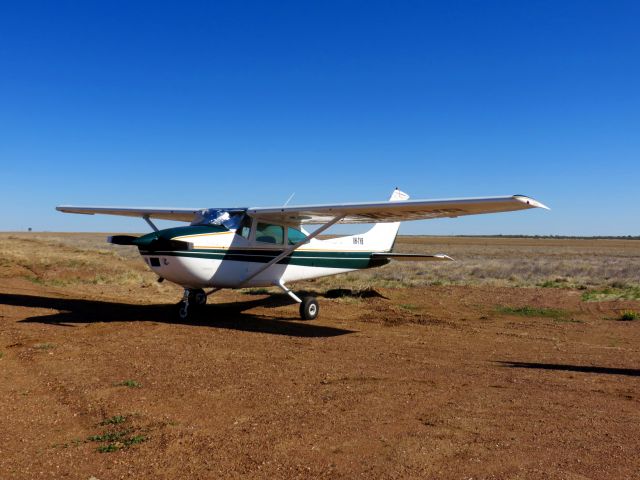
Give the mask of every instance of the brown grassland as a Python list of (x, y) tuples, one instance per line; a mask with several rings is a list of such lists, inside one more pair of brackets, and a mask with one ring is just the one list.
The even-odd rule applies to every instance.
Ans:
[(297, 307), (275, 289), (219, 291), (195, 320), (179, 321), (174, 314), (181, 288), (156, 281), (133, 248), (107, 245), (103, 234), (1, 233), (0, 242), (0, 479), (65, 478), (261, 478), (640, 479), (640, 241), (523, 238), (399, 237), (396, 252), (447, 253), (458, 261), (445, 263), (393, 263), (385, 267), (297, 284), (295, 289), (315, 292), (320, 298), (321, 316), (314, 322), (299, 321)]

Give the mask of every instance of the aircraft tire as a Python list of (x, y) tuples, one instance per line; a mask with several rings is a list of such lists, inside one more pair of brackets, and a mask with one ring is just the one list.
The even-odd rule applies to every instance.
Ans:
[(304, 297), (300, 305), (300, 315), (302, 320), (312, 320), (316, 319), (319, 313), (319, 305), (315, 297)]
[(190, 294), (190, 300), (189, 298), (190, 305), (199, 307), (204, 306), (207, 302), (207, 296), (202, 288), (201, 289), (193, 290)]

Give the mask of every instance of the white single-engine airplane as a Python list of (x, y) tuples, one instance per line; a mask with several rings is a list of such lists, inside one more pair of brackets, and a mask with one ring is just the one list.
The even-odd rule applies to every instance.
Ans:
[[(108, 237), (111, 244), (137, 246), (146, 263), (162, 280), (166, 279), (183, 287), (184, 293), (179, 312), (180, 319), (187, 319), (192, 309), (205, 305), (208, 295), (222, 288), (278, 286), (300, 305), (300, 317), (305, 320), (315, 319), (320, 311), (315, 297), (300, 298), (287, 287), (286, 283), (386, 265), (390, 260), (413, 261), (445, 261), (453, 259), (443, 254), (432, 255), (391, 253), (401, 221), (440, 218), (548, 207), (528, 197), (520, 195), (498, 197), (434, 200), (410, 200), (408, 195), (396, 189), (388, 202), (351, 203), (261, 208), (218, 208), (198, 209), (176, 208), (129, 208), (58, 206), (57, 210), (68, 213), (121, 215), (144, 218), (154, 232), (139, 237), (121, 235)], [(316, 237), (338, 222), (344, 224), (376, 223), (367, 233), (321, 240)], [(159, 230), (151, 219), (160, 219), (190, 222), (189, 226)], [(309, 224), (321, 226), (309, 234), (302, 226)]]

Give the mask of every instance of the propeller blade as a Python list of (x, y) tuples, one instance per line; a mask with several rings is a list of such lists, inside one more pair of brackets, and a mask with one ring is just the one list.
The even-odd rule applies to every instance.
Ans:
[(139, 237), (132, 236), (128, 235), (116, 235), (114, 236), (110, 236), (107, 241), (112, 244), (119, 245), (135, 245), (135, 239), (136, 241)]

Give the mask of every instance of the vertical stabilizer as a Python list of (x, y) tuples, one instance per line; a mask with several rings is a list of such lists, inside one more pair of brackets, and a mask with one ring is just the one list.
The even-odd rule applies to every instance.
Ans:
[[(366, 244), (375, 251), (389, 252), (393, 247), (398, 231), (401, 222), (396, 222), (392, 223), (378, 223), (362, 236), (366, 238)], [(396, 188), (393, 192), (389, 200), (390, 202), (401, 201), (405, 201), (409, 199), (409, 195)]]

